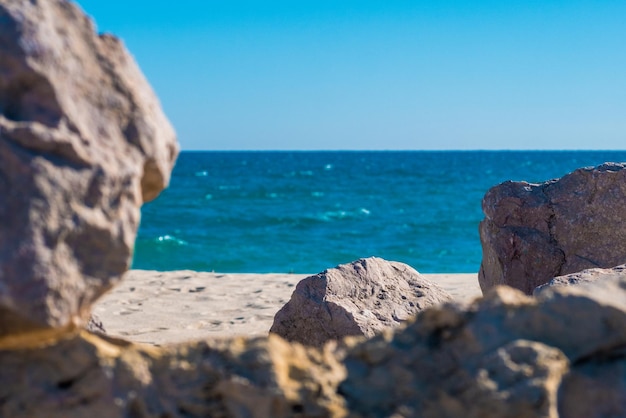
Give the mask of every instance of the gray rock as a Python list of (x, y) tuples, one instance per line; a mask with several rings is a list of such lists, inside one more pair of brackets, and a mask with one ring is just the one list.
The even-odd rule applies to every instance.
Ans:
[(96, 333), (106, 334), (106, 331), (103, 324), (101, 319), (97, 315), (92, 313), (90, 316), (86, 326), (86, 329), (91, 332)]
[(88, 318), (90, 304), (118, 281), (129, 265), (139, 220), (141, 203), (154, 198), (167, 184), (178, 150), (174, 131), (161, 110), (157, 99), (132, 58), (119, 40), (109, 35), (95, 35), (93, 24), (75, 4), (61, 0), (35, 1), (0, 0), (0, 335), (68, 326)]
[(531, 184), (524, 182), (505, 182), (489, 190), (483, 200), (484, 219), (480, 225), (480, 237), (483, 250), (483, 257), (479, 274), (479, 282), (483, 292), (499, 284), (505, 284), (531, 294), (536, 287), (546, 283), (553, 278), (591, 268), (609, 268), (626, 262), (626, 242), (623, 238), (626, 233), (625, 213), (623, 203), (626, 198), (626, 164), (606, 163), (594, 168), (581, 168), (559, 179), (539, 184)]
[(569, 286), (583, 284), (594, 283), (601, 280), (616, 276), (620, 277), (626, 273), (626, 265), (622, 265), (609, 269), (588, 269), (579, 272), (557, 277), (554, 278), (547, 283), (534, 289), (533, 296), (536, 296), (553, 286)]
[(384, 329), (395, 326), (427, 307), (452, 300), (451, 296), (443, 289), (422, 277), (417, 271), (405, 264), (372, 257), (341, 265), (305, 279), (298, 284), (289, 301), (276, 315), (270, 331), (290, 341), (296, 341), (307, 345), (320, 346), (329, 340), (341, 338), (350, 335), (363, 335), (369, 337)]

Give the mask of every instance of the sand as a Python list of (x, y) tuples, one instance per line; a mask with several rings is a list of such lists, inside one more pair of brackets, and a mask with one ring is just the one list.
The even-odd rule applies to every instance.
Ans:
[[(243, 335), (250, 336), (267, 335), (275, 314), (289, 299), (297, 283), (309, 275), (295, 274), (226, 274), (185, 271), (160, 272), (156, 271), (133, 270), (128, 272), (123, 282), (97, 302), (93, 310), (100, 318), (108, 334), (137, 342), (161, 345), (199, 339)], [(423, 274), (426, 278), (437, 283), (461, 302), (467, 302), (481, 295), (476, 274)]]

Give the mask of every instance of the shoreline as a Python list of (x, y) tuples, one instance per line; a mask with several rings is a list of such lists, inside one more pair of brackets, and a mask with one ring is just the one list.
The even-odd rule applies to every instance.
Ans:
[[(277, 311), (288, 302), (297, 283), (311, 274), (267, 273), (217, 273), (186, 270), (168, 271), (130, 270), (119, 284), (94, 304), (93, 311), (102, 321), (107, 334), (136, 342), (161, 345), (201, 339), (240, 336), (260, 336), (267, 335)], [(438, 284), (452, 295), (457, 302), (468, 302), (482, 295), (477, 278), (477, 273), (431, 274), (421, 274), (427, 279)]]

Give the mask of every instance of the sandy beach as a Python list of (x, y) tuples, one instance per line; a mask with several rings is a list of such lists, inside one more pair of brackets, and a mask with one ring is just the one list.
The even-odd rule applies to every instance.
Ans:
[[(140, 270), (130, 270), (120, 284), (98, 301), (93, 310), (100, 318), (109, 335), (122, 337), (137, 342), (161, 345), (197, 339), (242, 335), (249, 336), (266, 335), (276, 313), (289, 299), (297, 283), (309, 275), (301, 274), (228, 274), (197, 272), (188, 270), (163, 272)], [(466, 274), (423, 274), (427, 279), (437, 283), (461, 302), (469, 301), (481, 295), (476, 273)]]

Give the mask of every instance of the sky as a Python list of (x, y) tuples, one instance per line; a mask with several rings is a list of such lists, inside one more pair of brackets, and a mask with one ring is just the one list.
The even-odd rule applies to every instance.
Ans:
[(178, 2), (155, 0), (78, 0), (79, 5), (95, 20), (98, 30), (121, 37), (160, 98), (161, 104), (176, 130), (182, 150), (442, 150), (491, 149), (626, 149), (626, 1), (550, 1), (475, 0), (471, 1), (323, 0), (258, 1), (248, 0), (182, 0)]

